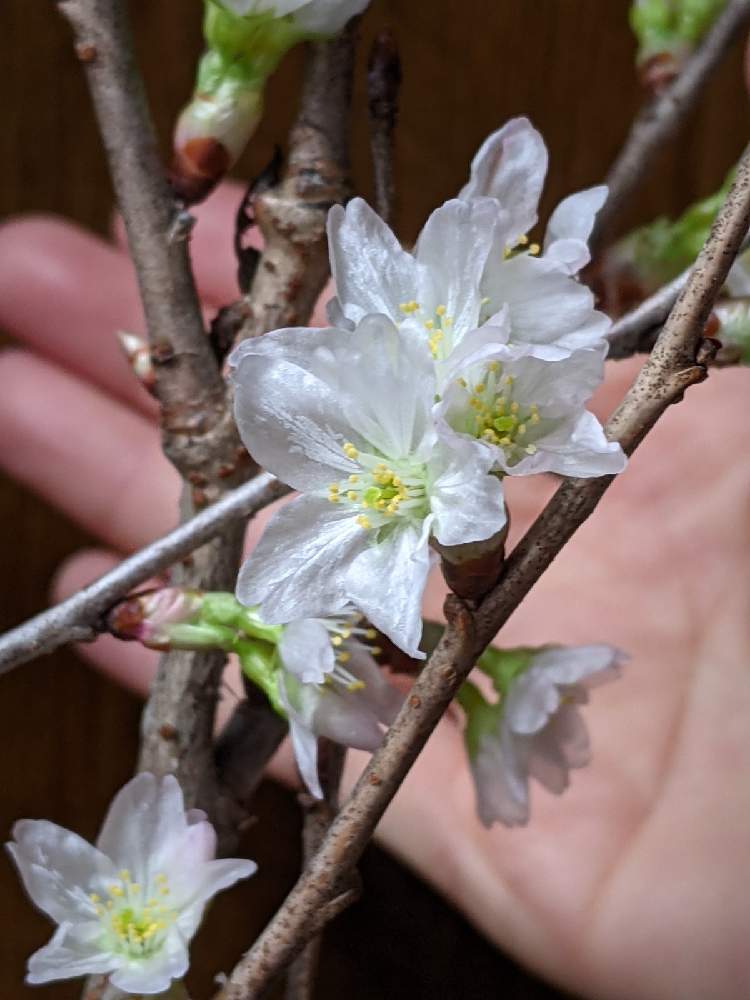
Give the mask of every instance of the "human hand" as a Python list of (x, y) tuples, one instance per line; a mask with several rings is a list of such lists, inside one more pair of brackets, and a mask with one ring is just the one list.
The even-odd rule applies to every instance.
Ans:
[[(593, 764), (575, 777), (563, 800), (534, 794), (529, 828), (483, 830), (474, 814), (474, 795), (456, 718), (444, 719), (379, 827), (381, 840), (455, 902), (488, 936), (558, 983), (595, 998), (660, 1000), (699, 996), (735, 1000), (747, 992), (750, 973), (745, 934), (749, 906), (741, 874), (750, 860), (750, 741), (745, 737), (750, 719), (750, 582), (748, 505), (750, 465), (743, 432), (745, 371), (718, 371), (667, 414), (636, 455), (630, 467), (502, 631), (502, 645), (608, 642), (632, 653), (621, 681), (597, 691), (586, 715), (592, 732)], [(125, 253), (60, 222), (38, 219), (10, 223), (0, 230), (0, 321), (26, 348), (0, 356), (1, 467), (55, 504), (110, 548), (75, 555), (62, 569), (54, 586), (57, 600), (111, 566), (120, 554), (138, 547), (174, 526), (178, 478), (161, 454), (152, 399), (136, 384), (114, 338), (114, 329), (141, 330), (142, 321), (132, 270)], [(199, 210), (193, 252), (200, 290), (208, 311), (235, 298), (230, 230), (239, 192), (228, 185)], [(81, 654), (124, 684), (144, 692), (156, 661), (148, 651), (104, 637)], [(512, 480), (508, 491), (515, 537), (525, 529), (553, 488), (547, 479)], [(635, 366), (612, 364), (598, 407), (606, 413), (623, 392)], [(425, 614), (439, 618), (443, 589), (437, 578), (430, 587)], [(275, 775), (293, 781), (292, 759), (286, 751), (272, 764)], [(349, 753), (348, 784), (361, 769), (362, 755)]]

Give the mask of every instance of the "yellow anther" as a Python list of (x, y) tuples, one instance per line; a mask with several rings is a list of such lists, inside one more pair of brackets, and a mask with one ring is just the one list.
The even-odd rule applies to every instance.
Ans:
[(504, 380), (505, 384), (509, 385), (509, 386), (513, 384), (514, 380), (514, 376), (513, 376), (509, 374), (505, 376)]
[(365, 637), (369, 640), (375, 639), (377, 636), (377, 631), (373, 628), (368, 628), (365, 632)]
[(347, 492), (347, 499), (353, 502), (357, 501), (358, 495), (355, 491), (351, 490)]
[(505, 437), (500, 438), (498, 443), (503, 446), (507, 446), (511, 444), (512, 442), (510, 437), (506, 435)]
[(350, 442), (345, 442), (342, 448), (345, 455), (351, 459), (356, 459), (359, 453), (356, 447)]
[(344, 628), (340, 630), (340, 634), (344, 640), (350, 638), (351, 634), (351, 629), (349, 628)]
[(503, 256), (506, 260), (510, 258), (512, 253), (512, 251), (509, 247), (505, 247), (503, 251)]
[(370, 651), (373, 656), (377, 656), (381, 654), (383, 651), (381, 647), (377, 646), (371, 646)]
[(339, 663), (346, 664), (351, 658), (351, 653), (344, 651), (337, 654), (336, 659)]
[(518, 402), (512, 402), (510, 406), (511, 413), (513, 414), (517, 413), (519, 409), (519, 405)]
[(491, 361), (488, 365), (489, 371), (493, 373), (497, 373), (500, 367), (499, 362), (495, 361)]
[(433, 330), (435, 325), (434, 320), (430, 319), (426, 321), (425, 320), (424, 327), (429, 330)]
[(170, 891), (168, 887), (168, 886), (165, 885), (159, 889), (159, 893), (163, 896), (169, 895)]
[(366, 530), (372, 527), (371, 523), (368, 518), (364, 515), (360, 515), (355, 519), (355, 523), (360, 527)]
[(356, 474), (352, 474), (348, 477), (348, 481), (353, 484), (358, 483), (359, 481), (359, 476)]
[(516, 242), (517, 245), (525, 246), (528, 242), (528, 236), (524, 234), (524, 235), (519, 236)]
[(331, 644), (336, 647), (341, 646), (343, 642), (343, 638), (338, 635), (334, 635), (331, 639)]
[(483, 383), (479, 383), (474, 386), (474, 392), (478, 394), (484, 393), (486, 389), (486, 385)]
[(519, 436), (525, 434), (527, 429), (525, 423), (522, 423), (518, 425), (517, 432)]
[(537, 256), (540, 252), (540, 245), (536, 243), (530, 244), (529, 251), (530, 255)]
[(467, 388), (467, 383), (466, 381), (463, 377), (459, 377), (456, 381), (458, 385), (462, 387), (463, 388)]
[(108, 891), (111, 896), (118, 898), (122, 897), (124, 894), (123, 889), (118, 885), (114, 885), (109, 887)]
[(538, 424), (540, 420), (540, 416), (536, 410), (533, 410), (530, 417), (530, 422), (533, 424)]
[(531, 444), (530, 444), (525, 447), (525, 451), (528, 455), (532, 455), (536, 453), (537, 449), (535, 445)]
[(95, 893), (91, 893), (88, 898), (92, 903), (96, 904), (100, 902), (101, 900), (99, 895)]
[(489, 303), (490, 301), (490, 297), (486, 296), (480, 300), (480, 305), (483, 306)]
[(411, 314), (419, 310), (419, 304), (414, 300), (413, 300), (399, 304), (399, 309), (406, 314)]
[(118, 876), (122, 881), (126, 883), (130, 881), (131, 877), (129, 870), (124, 869), (118, 872)]
[(442, 305), (438, 305), (435, 311), (437, 316), (442, 317), (446, 315), (447, 309), (446, 305), (440, 304)]
[(355, 692), (364, 689), (366, 685), (362, 680), (354, 680), (346, 685), (347, 690), (350, 692)]

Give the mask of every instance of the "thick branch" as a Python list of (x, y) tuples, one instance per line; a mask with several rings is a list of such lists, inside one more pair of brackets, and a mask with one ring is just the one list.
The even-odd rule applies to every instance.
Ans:
[[(593, 480), (566, 480), (508, 559), (501, 580), (474, 614), (454, 596), (446, 601), (448, 627), (391, 728), (332, 825), (325, 841), (263, 934), (237, 966), (216, 1000), (253, 1000), (311, 936), (309, 922), (339, 890), (341, 881), (356, 863), (392, 797), (479, 655), (579, 526), (586, 520), (614, 478), (603, 477)], [(679, 400), (688, 386), (704, 379), (706, 371), (697, 361), (702, 328), (745, 235), (750, 221), (750, 154), (747, 150), (739, 164), (737, 177), (685, 287), (668, 318), (657, 345), (607, 426), (607, 435), (631, 452), (670, 404)]]
[(609, 189), (608, 199), (599, 214), (591, 241), (592, 253), (598, 251), (609, 239), (617, 219), (644, 175), (649, 171), (654, 157), (679, 128), (701, 95), (705, 84), (735, 38), (750, 23), (750, 0), (729, 0), (728, 4), (696, 51), (690, 58), (674, 82), (667, 87), (661, 95), (645, 106), (633, 123), (624, 145), (606, 178)]
[(258, 336), (269, 330), (302, 324), (308, 320), (329, 276), (326, 224), (328, 211), (333, 204), (343, 202), (349, 193), (349, 124), (355, 44), (358, 19), (353, 19), (341, 35), (332, 40), (308, 45), (300, 111), (289, 138), (289, 156), (281, 182), (258, 193), (253, 203), (255, 217), (264, 238), (264, 249), (255, 274), (248, 299), (248, 315), (240, 332), (240, 340)]
[(290, 491), (266, 472), (227, 495), (166, 535), (125, 559), (114, 569), (87, 586), (68, 599), (0, 637), (0, 674), (39, 656), (47, 654), (68, 643), (93, 640), (103, 630), (103, 619), (109, 608), (151, 577), (160, 574), (233, 524), (242, 521)]

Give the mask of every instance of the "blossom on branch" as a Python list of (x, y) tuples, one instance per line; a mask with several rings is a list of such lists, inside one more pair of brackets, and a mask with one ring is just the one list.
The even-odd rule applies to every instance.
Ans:
[(566, 357), (553, 361), (536, 356), (530, 348), (517, 349), (498, 343), (501, 338), (490, 324), (466, 337), (448, 365), (442, 398), (435, 410), (439, 432), (452, 448), (460, 442), (472, 441), (478, 449), (492, 455), (492, 469), (505, 475), (526, 475), (548, 472), (569, 476), (587, 477), (621, 473), (627, 461), (619, 444), (608, 441), (597, 418), (584, 407), (603, 377), (605, 346), (575, 351)]
[(479, 668), (490, 675), (500, 698), (497, 703), (489, 703), (469, 681), (460, 689), (459, 700), (467, 716), (465, 739), (477, 797), (477, 809), (481, 821), (488, 828), (497, 820), (508, 826), (525, 825), (529, 818), (529, 780), (533, 777), (554, 794), (560, 794), (569, 786), (569, 770), (587, 765), (590, 756), (588, 734), (578, 706), (587, 702), (589, 689), (618, 676), (626, 655), (606, 644), (575, 647), (550, 646), (537, 649), (487, 650), (478, 663)]
[(207, 902), (217, 893), (257, 870), (253, 861), (237, 859), (215, 860), (216, 840), (214, 829), (200, 810), (185, 811), (182, 792), (175, 778), (142, 773), (126, 784), (112, 802), (95, 847), (72, 832), (48, 821), (21, 820), (13, 828), (14, 841), (7, 844), (31, 900), (59, 926), (49, 943), (29, 958), (27, 982), (36, 984), (92, 974), (109, 975), (112, 986), (129, 994), (160, 994), (185, 975), (189, 965), (188, 944), (198, 928)]
[(329, 214), (328, 230), (332, 272), (338, 294), (328, 307), (332, 324), (352, 327), (370, 312), (384, 313), (398, 326), (415, 330), (425, 338), (436, 361), (446, 361), (465, 336), (507, 308), (508, 325), (506, 335), (511, 344), (531, 344), (538, 355), (552, 359), (564, 357), (573, 350), (602, 343), (610, 324), (608, 317), (594, 309), (593, 293), (574, 277), (591, 259), (587, 244), (597, 212), (606, 198), (607, 187), (599, 186), (563, 199), (549, 220), (543, 251), (526, 236), (536, 223), (538, 206), (547, 166), (547, 152), (541, 136), (525, 118), (517, 118), (487, 138), (473, 160), (470, 179), (458, 195), (433, 212), (421, 232), (413, 254), (404, 250), (391, 230), (363, 200), (355, 197), (346, 207), (334, 206)]
[(335, 328), (282, 330), (242, 344), (232, 356), (236, 420), (245, 445), (260, 464), (302, 494), (276, 514), (240, 574), (236, 593), (244, 605), (259, 605), (262, 617), (273, 624), (337, 614), (351, 603), (408, 655), (421, 657), (418, 647), (421, 631), (421, 600), (430, 564), (429, 538), (432, 534), (444, 546), (488, 539), (502, 528), (506, 519), (500, 482), (488, 473), (493, 458), (467, 440), (450, 447), (439, 441), (432, 414), (437, 389), (434, 365), (421, 337), (397, 328), (384, 316), (366, 316), (353, 332)]
[(318, 737), (324, 737), (342, 745), (372, 752), (381, 744), (384, 727), (393, 721), (401, 705), (402, 696), (386, 679), (365, 642), (375, 637), (375, 630), (362, 626), (360, 614), (348, 612), (336, 618), (302, 620), (285, 626), (278, 648), (280, 666), (279, 689), (289, 720), (292, 743), (299, 771), (312, 795), (323, 798), (317, 769)]

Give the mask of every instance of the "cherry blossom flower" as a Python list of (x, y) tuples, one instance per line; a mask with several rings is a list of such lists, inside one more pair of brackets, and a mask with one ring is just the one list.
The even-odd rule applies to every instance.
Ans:
[(397, 325), (414, 329), (424, 335), (436, 360), (445, 360), (467, 335), (506, 307), (508, 319), (506, 338), (513, 344), (531, 344), (538, 355), (554, 359), (578, 348), (600, 344), (610, 326), (609, 318), (594, 309), (592, 292), (574, 277), (589, 260), (587, 243), (596, 215), (607, 195), (606, 187), (596, 187), (564, 199), (549, 219), (543, 251), (526, 236), (536, 223), (538, 204), (547, 168), (547, 152), (541, 136), (525, 118), (517, 118), (487, 138), (473, 160), (470, 179), (457, 196), (433, 212), (421, 232), (413, 254), (404, 250), (391, 230), (362, 199), (354, 198), (345, 209), (336, 205), (329, 214), (328, 229), (331, 263), (337, 294), (329, 307), (331, 323), (351, 327), (370, 312), (384, 313)]
[(475, 782), (478, 814), (483, 824), (488, 827), (498, 820), (508, 826), (525, 825), (529, 818), (529, 781), (532, 777), (554, 794), (560, 794), (569, 786), (569, 770), (587, 765), (590, 756), (588, 734), (578, 706), (588, 702), (588, 692), (593, 686), (615, 678), (626, 658), (620, 651), (605, 645), (574, 647), (549, 646), (536, 650), (489, 651), (495, 658), (484, 656), (482, 668), (491, 673), (501, 699), (495, 705), (486, 701), (475, 686), (468, 684), (462, 688), (459, 699), (467, 715), (466, 742), (471, 770)]
[(72, 832), (48, 821), (20, 820), (13, 828), (14, 841), (7, 845), (31, 900), (59, 926), (49, 943), (29, 958), (27, 982), (37, 984), (91, 974), (108, 974), (112, 986), (126, 993), (159, 995), (184, 976), (189, 966), (188, 946), (199, 925), (207, 902), (217, 893), (257, 870), (253, 861), (237, 859), (215, 860), (216, 834), (200, 810), (185, 811), (182, 792), (174, 776), (160, 779), (143, 772), (126, 784), (112, 802), (95, 847)]
[(336, 618), (302, 620), (285, 626), (278, 648), (281, 670), (279, 680), (281, 699), (289, 717), (291, 739), (299, 771), (312, 795), (323, 798), (317, 770), (317, 744), (320, 736), (350, 747), (374, 752), (382, 740), (383, 726), (391, 724), (400, 707), (403, 697), (386, 679), (365, 642), (375, 637), (376, 631), (361, 624), (362, 615), (348, 611)]
[(442, 398), (434, 410), (439, 432), (454, 448), (458, 442), (472, 440), (477, 448), (492, 454), (492, 469), (505, 475), (527, 475), (546, 472), (585, 477), (620, 473), (627, 463), (620, 445), (608, 441), (597, 418), (584, 407), (602, 378), (606, 345), (579, 350), (555, 361), (536, 356), (532, 348), (514, 348), (496, 342), (501, 339), (490, 324), (466, 337), (448, 363)]
[(243, 441), (258, 462), (302, 494), (276, 514), (240, 574), (236, 595), (245, 605), (259, 605), (263, 619), (272, 624), (336, 614), (351, 603), (406, 653), (417, 657), (421, 631), (421, 600), (430, 564), (429, 535), (445, 546), (486, 539), (501, 529), (506, 519), (499, 480), (487, 474), (493, 458), (465, 440), (450, 448), (439, 441), (432, 414), (436, 390), (434, 365), (421, 337), (397, 329), (385, 316), (368, 316), (352, 331), (332, 328), (282, 330), (242, 344), (231, 358), (235, 388), (235, 415)]

